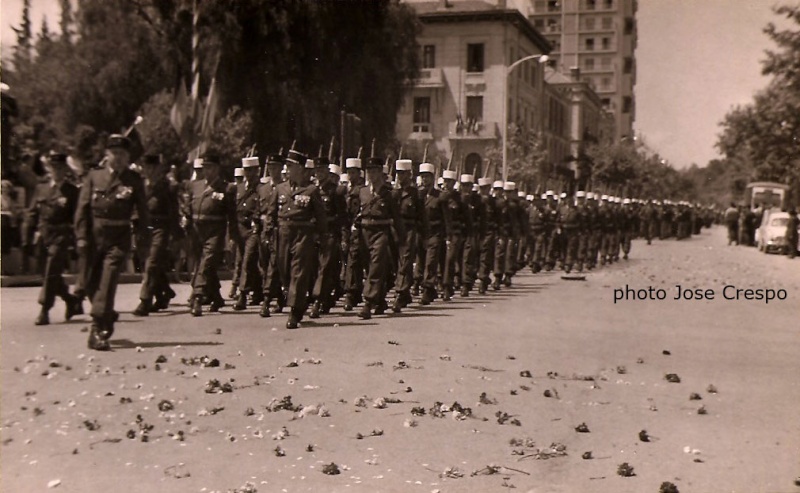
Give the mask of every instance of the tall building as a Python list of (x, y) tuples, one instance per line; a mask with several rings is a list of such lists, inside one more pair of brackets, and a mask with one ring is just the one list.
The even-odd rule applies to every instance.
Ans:
[(599, 96), (603, 106), (615, 115), (615, 138), (633, 137), (633, 124), (635, 117), (634, 87), (636, 82), (635, 50), (637, 45), (637, 26), (636, 22), (637, 0), (527, 0), (529, 4), (527, 10), (521, 6), (522, 11), (527, 14), (536, 29), (541, 32), (553, 47), (550, 62), (559, 73), (568, 74), (575, 68), (580, 70), (582, 80), (587, 81)]

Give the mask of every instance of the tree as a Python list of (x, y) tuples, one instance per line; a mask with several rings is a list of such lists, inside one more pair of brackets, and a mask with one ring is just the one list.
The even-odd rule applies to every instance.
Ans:
[(12, 27), (16, 35), (16, 43), (14, 47), (12, 58), (14, 67), (18, 70), (27, 66), (31, 60), (31, 53), (33, 41), (32, 30), (32, 26), (30, 18), (30, 0), (24, 0), (22, 12), (22, 19), (19, 27)]
[(74, 21), (74, 18), (72, 10), (72, 6), (70, 0), (59, 0), (61, 11), (60, 19), (61, 41), (68, 46), (72, 44), (72, 33)]

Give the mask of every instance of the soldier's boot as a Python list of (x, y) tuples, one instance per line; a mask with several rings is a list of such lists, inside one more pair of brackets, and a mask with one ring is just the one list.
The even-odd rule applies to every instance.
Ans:
[(572, 264), (565, 264), (564, 269), (565, 273), (567, 274), (571, 273), (572, 269)]
[(218, 312), (221, 308), (225, 306), (225, 303), (221, 295), (217, 292), (211, 301), (209, 309), (210, 312)]
[(424, 288), (420, 302), (421, 305), (430, 305), (435, 297), (435, 290), (432, 288)]
[(601, 256), (600, 261), (600, 265), (602, 266), (606, 264), (606, 260), (605, 256)]
[(263, 318), (269, 318), (270, 316), (270, 301), (269, 299), (265, 299), (261, 304), (259, 315)]
[(289, 318), (286, 324), (286, 329), (295, 329), (299, 327), (299, 324), (302, 319), (305, 310), (298, 308), (291, 307)]
[(247, 307), (247, 293), (243, 291), (239, 293), (235, 303), (232, 308), (236, 311), (244, 311)]
[(63, 298), (66, 305), (65, 314), (65, 320), (69, 321), (71, 318), (77, 314), (77, 309), (79, 305), (79, 301), (78, 297), (70, 294), (66, 294)]
[(385, 299), (381, 299), (375, 306), (374, 314), (377, 315), (381, 315), (385, 314), (385, 311), (389, 308), (387, 303)]
[(444, 286), (443, 291), (443, 301), (448, 302), (452, 300), (453, 292), (453, 288), (449, 286)]
[(412, 295), (415, 296), (419, 296), (420, 294), (420, 287), (419, 282), (415, 282), (413, 285), (412, 290)]
[(348, 311), (346, 312), (352, 311), (354, 307), (353, 296), (350, 292), (345, 295), (344, 305), (343, 306), (344, 311)]
[(155, 301), (152, 306), (151, 311), (156, 312), (160, 310), (163, 310), (169, 307), (170, 299), (167, 294), (161, 294), (155, 296)]
[(577, 267), (577, 272), (582, 273), (584, 269), (584, 265), (582, 262), (578, 262)]
[(197, 317), (202, 316), (202, 300), (200, 295), (193, 295), (190, 302), (191, 306), (191, 310), (190, 311), (192, 316)]
[(133, 315), (140, 317), (148, 316), (152, 309), (152, 301), (149, 299), (142, 299), (139, 304), (133, 312)]
[(73, 309), (74, 315), (82, 315), (84, 314), (83, 303), (83, 297), (78, 295), (73, 295), (75, 299), (74, 306), (73, 304)]
[(481, 281), (480, 279), (478, 291), (479, 295), (484, 295), (487, 293), (487, 289), (488, 283), (485, 279), (482, 279)]
[(358, 313), (358, 317), (364, 320), (368, 320), (370, 319), (372, 315), (371, 311), (372, 307), (372, 304), (368, 301), (366, 302), (365, 302), (361, 309)]
[(249, 303), (250, 306), (260, 306), (261, 303), (264, 299), (263, 293), (257, 290), (252, 293), (251, 299)]
[(624, 253), (623, 258), (624, 260), (628, 260), (628, 253)]
[(454, 280), (453, 285), (454, 289), (460, 289), (461, 287), (461, 280), (459, 276), (455, 276), (453, 282)]
[(495, 276), (495, 280), (492, 284), (492, 289), (495, 291), (499, 291), (501, 288), (501, 276), (497, 275), (499, 276)]
[(40, 326), (45, 325), (49, 325), (49, 314), (47, 309), (43, 307), (42, 308), (39, 314), (36, 318), (34, 322), (35, 325)]
[(462, 297), (469, 297), (470, 287), (469, 285), (465, 284), (463, 284), (460, 293), (461, 298)]
[(511, 274), (507, 274), (504, 276), (503, 283), (505, 287), (511, 287), (512, 285)]
[(315, 301), (311, 309), (309, 314), (309, 318), (313, 319), (317, 319), (320, 318), (321, 313), (322, 305), (320, 301)]
[(237, 295), (238, 291), (237, 284), (233, 283), (228, 294), (228, 298), (231, 299), (237, 299)]
[(89, 349), (100, 351), (107, 351), (111, 349), (108, 340), (111, 336), (105, 337), (107, 332), (103, 331), (99, 321), (96, 320), (92, 323), (87, 345)]
[(401, 299), (401, 295), (399, 292), (395, 297), (392, 303), (391, 309), (393, 313), (401, 313), (403, 306)]
[(273, 308), (272, 313), (282, 313), (283, 309), (286, 305), (286, 299), (284, 295), (279, 295), (278, 300), (277, 298), (276, 306)]

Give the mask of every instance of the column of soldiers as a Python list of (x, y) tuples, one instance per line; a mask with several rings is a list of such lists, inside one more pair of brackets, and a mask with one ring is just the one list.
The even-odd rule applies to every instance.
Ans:
[(306, 315), (314, 320), (330, 312), (341, 299), (344, 311), (357, 310), (361, 320), (390, 311), (398, 314), (416, 299), (422, 305), (468, 296), (475, 289), (481, 294), (511, 286), (514, 275), (528, 266), (533, 273), (555, 269), (580, 272), (628, 258), (633, 237), (685, 238), (699, 231), (708, 214), (690, 204), (637, 200), (577, 191), (573, 197), (550, 190), (536, 197), (519, 192), (515, 183), (444, 170), (437, 188), (435, 165), (421, 162), (416, 180), (412, 160), (395, 160), (396, 180), (392, 183), (388, 161), (378, 157), (346, 159), (344, 170), (324, 156), (311, 158), (297, 151), (269, 156), (262, 168), (259, 157), (244, 157), (235, 184), (223, 180), (220, 156), (209, 152), (194, 162), (195, 178), (181, 185), (169, 179), (168, 168), (157, 156), (145, 155), (139, 174), (129, 167), (129, 140), (117, 134), (110, 138), (102, 168), (90, 171), (80, 188), (63, 180), (66, 156), (54, 154), (48, 162), (52, 182), (38, 189), (26, 227), (38, 227), (48, 249), (45, 280), (39, 301), (42, 309), (35, 323), (44, 325), (57, 296), (67, 304), (66, 319), (82, 312), (81, 297), (69, 293), (62, 276), (72, 243), (87, 260), (75, 291), (90, 296), (92, 323), (88, 346), (95, 350), (107, 350), (117, 317), (113, 302), (120, 273), (135, 237), (144, 267), (140, 303), (133, 313), (142, 317), (167, 308), (175, 295), (169, 283), (171, 237), (182, 228), (186, 233), (188, 265), (193, 266), (190, 314), (202, 317), (205, 305), (213, 313), (225, 307), (219, 276), (227, 242), (234, 243), (235, 261), (230, 297), (237, 312), (258, 305), (261, 318), (289, 309), (287, 328), (296, 329)]

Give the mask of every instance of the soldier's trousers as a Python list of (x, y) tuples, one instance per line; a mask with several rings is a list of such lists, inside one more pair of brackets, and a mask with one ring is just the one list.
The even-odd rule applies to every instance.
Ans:
[(517, 251), (519, 244), (519, 238), (513, 235), (508, 238), (506, 245), (504, 272), (506, 275), (511, 276), (516, 273)]
[(200, 247), (199, 262), (196, 268), (192, 286), (193, 296), (201, 296), (209, 300), (221, 298), (218, 272), (222, 264), (225, 246), (226, 234), (226, 222), (203, 222), (195, 224), (196, 236)]
[(358, 300), (364, 288), (364, 270), (367, 259), (366, 247), (360, 230), (351, 232), (347, 255), (347, 262), (345, 280), (345, 292)]
[(587, 233), (588, 238), (587, 245), (587, 264), (590, 268), (594, 268), (597, 264), (597, 260), (602, 240), (602, 233), (597, 230), (592, 230)]
[(493, 272), (496, 240), (496, 232), (492, 231), (488, 231), (480, 238), (479, 259), (479, 267), (477, 275), (478, 279), (487, 283), (491, 282), (491, 276)]
[(95, 248), (89, 257), (90, 265), (88, 269), (89, 275), (86, 285), (86, 293), (92, 302), (91, 316), (96, 319), (111, 321), (114, 311), (114, 301), (120, 274), (131, 248), (131, 232), (129, 226), (113, 226), (109, 227), (98, 227), (94, 229)]
[(548, 236), (546, 264), (549, 268), (553, 268), (556, 264), (557, 261), (561, 259), (561, 234), (555, 231), (551, 231)]
[(308, 294), (311, 289), (314, 274), (315, 238), (315, 231), (313, 227), (293, 225), (281, 225), (278, 230), (277, 265), (281, 283), (285, 292), (287, 305), (297, 310), (306, 310), (308, 303)]
[(408, 293), (413, 283), (414, 271), (414, 267), (413, 262), (417, 255), (418, 237), (418, 233), (410, 226), (406, 226), (406, 235), (404, 244), (397, 246), (398, 252), (398, 257), (395, 284), (394, 286), (397, 293)]
[(661, 221), (660, 228), (660, 239), (663, 240), (671, 236), (672, 232), (672, 225), (671, 221)]
[(651, 244), (653, 236), (653, 221), (641, 221), (641, 236), (647, 240), (648, 244)]
[(86, 250), (78, 255), (77, 262), (77, 270), (74, 291), (74, 295), (81, 299), (87, 296), (87, 287), (88, 281), (91, 276), (90, 270), (92, 265), (91, 257), (94, 250), (94, 246), (93, 241), (89, 238)]
[(621, 232), (621, 239), (620, 243), (622, 251), (625, 255), (629, 254), (631, 250), (632, 240), (633, 233), (629, 231)]
[(564, 243), (564, 264), (567, 269), (571, 269), (576, 262), (583, 262), (579, 257), (579, 246), (581, 233), (575, 229), (565, 229), (562, 231), (562, 235)]
[(466, 285), (470, 290), (473, 287), (478, 275), (480, 255), (480, 238), (476, 235), (465, 236), (462, 258), (461, 276), (462, 284)]
[(244, 243), (239, 242), (236, 246), (233, 266), (232, 277), (232, 286), (240, 286), (240, 282), (243, 256), (245, 247)]
[(53, 307), (56, 297), (67, 298), (69, 294), (68, 288), (62, 276), (66, 266), (69, 254), (68, 248), (72, 240), (65, 236), (61, 236), (54, 239), (47, 247), (47, 255), (45, 263), (43, 284), (40, 293), (38, 301), (44, 310), (48, 310)]
[(363, 298), (368, 302), (375, 304), (385, 302), (386, 290), (386, 279), (391, 268), (390, 242), (391, 230), (390, 226), (381, 225), (379, 226), (362, 226), (361, 231), (362, 238), (366, 246), (369, 260), (363, 290)]
[(144, 274), (141, 288), (139, 298), (143, 300), (152, 300), (153, 296), (161, 295), (169, 286), (168, 273), (170, 270), (168, 263), (168, 249), (171, 235), (169, 229), (164, 227), (156, 227), (151, 230), (151, 233), (146, 250), (147, 254), (144, 264)]
[(257, 233), (250, 232), (247, 236), (243, 236), (240, 242), (241, 246), (237, 245), (237, 258), (241, 255), (240, 271), (237, 285), (242, 292), (254, 292), (262, 290), (263, 282), (259, 268), (259, 251), (261, 247), (260, 241), (260, 237)]
[(461, 261), (464, 249), (465, 239), (464, 235), (460, 234), (452, 234), (448, 236), (448, 243), (446, 246), (446, 255), (443, 278), (443, 285), (451, 289), (454, 285), (454, 276), (455, 278), (457, 268), (461, 266)]
[(441, 231), (429, 232), (423, 241), (424, 249), (420, 252), (422, 259), (422, 286), (427, 289), (435, 289), (437, 284), (438, 278), (440, 260), (440, 256), (442, 240), (443, 235)]
[(527, 251), (528, 247), (527, 238), (527, 234), (524, 233), (520, 235), (517, 246), (516, 259), (515, 269), (514, 270), (515, 272), (525, 266), (525, 258)]
[(497, 279), (502, 278), (505, 271), (507, 246), (509, 242), (508, 236), (498, 233), (496, 237), (495, 247), (494, 270), (494, 274)]
[(600, 251), (601, 262), (605, 262), (606, 260), (610, 260), (614, 255), (616, 247), (615, 245), (616, 235), (614, 232), (603, 232), (602, 235)]
[(542, 267), (546, 261), (547, 239), (546, 231), (533, 231), (528, 241), (530, 248), (529, 265), (538, 269)]
[(314, 299), (324, 304), (332, 304), (333, 294), (339, 280), (341, 252), (341, 239), (336, 235), (330, 235), (320, 240), (318, 255), (318, 270), (312, 293)]
[(738, 244), (738, 223), (732, 222), (727, 223), (728, 239), (728, 243), (734, 243)]
[(266, 233), (262, 233), (259, 248), (259, 266), (262, 284), (261, 285), (262, 293), (265, 300), (271, 300), (275, 298), (283, 299), (283, 294), (281, 291), (281, 281), (277, 265), (277, 241), (267, 237)]

